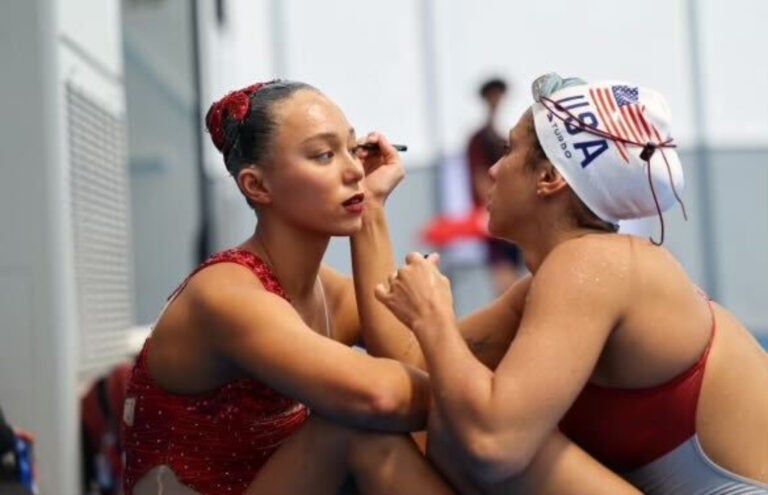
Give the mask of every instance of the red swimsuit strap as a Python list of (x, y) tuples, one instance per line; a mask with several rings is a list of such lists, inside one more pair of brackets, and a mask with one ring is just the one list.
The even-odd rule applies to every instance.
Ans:
[(267, 290), (276, 294), (290, 301), (289, 297), (276, 277), (265, 261), (260, 258), (257, 254), (242, 248), (233, 248), (215, 254), (202, 263), (192, 272), (185, 279), (168, 297), (169, 301), (179, 294), (187, 285), (192, 277), (204, 269), (210, 266), (221, 263), (233, 263), (241, 265), (251, 270), (259, 279)]

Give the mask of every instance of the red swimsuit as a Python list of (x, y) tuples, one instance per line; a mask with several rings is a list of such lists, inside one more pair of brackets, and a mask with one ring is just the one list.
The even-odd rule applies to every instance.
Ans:
[(596, 459), (610, 468), (621, 472), (636, 469), (664, 455), (686, 441), (696, 433), (696, 415), (698, 400), (708, 355), (715, 335), (716, 328), (713, 314), (713, 321), (710, 341), (697, 363), (677, 377), (664, 384), (649, 389), (623, 389), (603, 387), (588, 383), (560, 423), (561, 431)]
[[(256, 474), (278, 447), (308, 419), (309, 411), (305, 406), (253, 379), (241, 379), (206, 393), (189, 396), (176, 395), (162, 390), (152, 379), (148, 371), (147, 356), (151, 349), (151, 337), (146, 342), (132, 372), (123, 417), (126, 453), (125, 491), (130, 495), (136, 482), (154, 467), (168, 465), (181, 483), (201, 493), (242, 493), (254, 479)], [(284, 291), (265, 263), (253, 253), (235, 249), (216, 254), (198, 268), (190, 277), (205, 267), (222, 262), (236, 263), (248, 267), (260, 280), (266, 289), (287, 299)], [(185, 288), (183, 283), (175, 294)]]

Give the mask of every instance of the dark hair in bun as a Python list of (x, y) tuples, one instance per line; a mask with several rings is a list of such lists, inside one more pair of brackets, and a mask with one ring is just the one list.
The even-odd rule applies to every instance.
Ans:
[(300, 82), (275, 80), (264, 83), (258, 83), (242, 89), (234, 91), (212, 104), (206, 115), (206, 126), (217, 149), (222, 152), (227, 169), (235, 178), (243, 167), (259, 163), (268, 158), (277, 125), (272, 110), (274, 104), (289, 97), (299, 90), (306, 89), (317, 91), (313, 86)]

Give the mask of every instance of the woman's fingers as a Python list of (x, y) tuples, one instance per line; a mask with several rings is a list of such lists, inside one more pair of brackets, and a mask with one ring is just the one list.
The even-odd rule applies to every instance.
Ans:
[(405, 258), (406, 264), (410, 265), (423, 260), (425, 259), (425, 256), (418, 252), (411, 252), (407, 254)]
[(378, 300), (383, 303), (388, 307), (390, 288), (383, 283), (380, 283), (375, 286), (374, 290), (374, 294), (377, 299)]
[(410, 326), (411, 320), (409, 316), (409, 307), (407, 303), (404, 304), (404, 301), (401, 294), (394, 291), (391, 285), (388, 287), (383, 283), (379, 283), (374, 289), (374, 295), (378, 301), (382, 303), (397, 319), (407, 326)]
[[(376, 158), (378, 162), (385, 163), (399, 163), (399, 153), (397, 150), (383, 134), (376, 132), (371, 132), (365, 137), (358, 140), (360, 156), (366, 158)], [(365, 145), (372, 145), (370, 148)]]
[(426, 260), (432, 263), (434, 266), (439, 268), (440, 264), (440, 257), (439, 253), (435, 252), (433, 252), (427, 255), (426, 256)]
[(412, 252), (407, 254), (405, 260), (407, 265), (415, 264), (419, 263), (425, 260), (430, 263), (436, 267), (439, 267), (440, 261), (440, 257), (439, 253), (433, 252), (428, 254), (424, 254), (417, 252)]

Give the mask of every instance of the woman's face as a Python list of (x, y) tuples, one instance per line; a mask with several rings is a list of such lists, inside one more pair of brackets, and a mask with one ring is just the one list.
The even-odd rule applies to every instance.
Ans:
[(270, 210), (294, 224), (308, 230), (329, 235), (349, 235), (360, 229), (362, 222), (364, 168), (355, 153), (356, 141), (355, 132), (340, 109), (322, 94), (309, 90), (300, 90), (292, 96), (276, 105), (274, 109), (276, 119), (279, 124), (275, 138), (272, 158), (265, 169), (265, 177), (272, 199)]
[(532, 213), (535, 204), (536, 194), (536, 172), (526, 161), (534, 138), (531, 134), (532, 123), (525, 120), (531, 118), (530, 110), (523, 115), (518, 123), (510, 130), (505, 154), (488, 170), (492, 180), (492, 186), (489, 193), (487, 208), (489, 212), (489, 223), (488, 228), (491, 235), (502, 238), (510, 238)]

